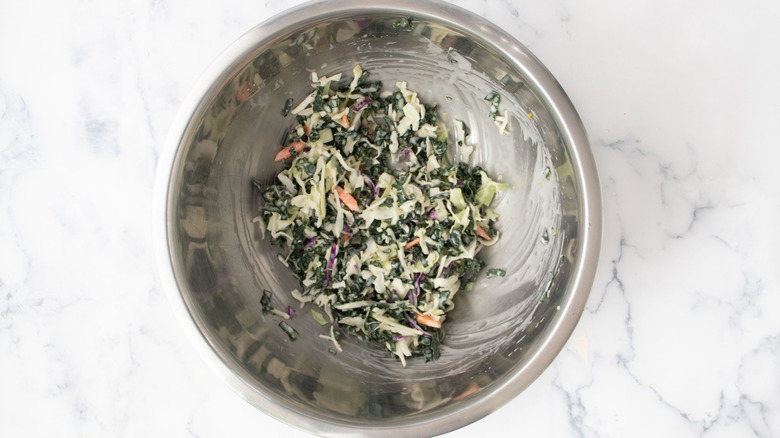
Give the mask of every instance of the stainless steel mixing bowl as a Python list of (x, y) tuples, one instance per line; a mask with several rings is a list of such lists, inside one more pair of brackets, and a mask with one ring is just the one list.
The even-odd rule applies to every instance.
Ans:
[[(581, 314), (593, 280), (601, 235), (600, 196), (595, 166), (582, 123), (557, 81), (524, 46), (486, 20), (445, 2), (413, 0), (339, 1), (308, 2), (252, 29), (227, 49), (203, 76), (180, 110), (161, 156), (155, 190), (154, 227), (161, 280), (188, 335), (217, 373), (246, 400), (274, 417), (305, 430), (324, 435), (430, 436), (452, 430), (481, 418), (511, 400), (539, 376), (565, 344)], [(393, 357), (359, 339), (342, 336), (343, 353), (329, 354), (330, 343), (318, 336), (325, 331), (288, 294), (298, 284), (277, 259), (278, 249), (261, 239), (252, 219), (258, 214), (259, 198), (250, 181), (270, 182), (282, 166), (272, 161), (290, 121), (279, 114), (287, 98), (301, 99), (310, 91), (310, 73), (350, 72), (357, 63), (391, 89), (396, 80), (406, 80), (425, 102), (438, 104), (445, 124), (461, 118), (470, 126), (476, 150), (471, 160), (510, 186), (496, 201), (502, 240), (481, 253), (488, 266), (507, 270), (504, 278), (480, 279), (473, 290), (460, 292), (444, 327), (446, 334), (439, 361), (410, 360), (405, 368)], [(278, 326), (279, 318), (261, 311), (261, 290), (272, 290), (277, 307), (294, 306), (298, 315), (289, 322), (301, 335), (294, 343)], [(501, 108), (508, 110), (510, 135), (501, 135), (491, 119), (484, 96), (493, 91), (502, 94)]]

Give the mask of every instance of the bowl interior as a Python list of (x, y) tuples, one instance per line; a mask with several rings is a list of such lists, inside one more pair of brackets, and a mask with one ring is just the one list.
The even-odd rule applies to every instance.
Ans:
[[(506, 402), (537, 377), (562, 345), (540, 359), (564, 313), (580, 311), (571, 307), (575, 274), (581, 261), (576, 249), (584, 228), (581, 189), (567, 134), (559, 128), (559, 114), (527, 71), (493, 44), (458, 24), (419, 13), (405, 26), (406, 14), (392, 10), (367, 9), (325, 13), (275, 30), (256, 30), (246, 35), (237, 56), (200, 101), (181, 137), (171, 171), (167, 205), (167, 242), (177, 286), (191, 318), (223, 365), (238, 377), (239, 391), (253, 403), (287, 421), (314, 431), (313, 423), (328, 423), (335, 431), (342, 427), (392, 428), (450, 418), (441, 432), (473, 421)], [(471, 143), (477, 146), (470, 160), (510, 187), (493, 202), (499, 219), (500, 241), (479, 254), (489, 267), (506, 269), (505, 278), (479, 278), (473, 290), (457, 293), (454, 310), (447, 318), (441, 358), (433, 363), (414, 358), (404, 367), (386, 352), (352, 336), (341, 336), (342, 353), (330, 354), (331, 342), (318, 336), (327, 332), (289, 294), (299, 285), (277, 258), (280, 250), (261, 238), (253, 220), (259, 213), (260, 197), (251, 180), (268, 184), (283, 167), (272, 160), (294, 119), (280, 115), (286, 98), (298, 102), (310, 92), (311, 71), (327, 76), (342, 71), (347, 82), (356, 63), (391, 90), (401, 79), (427, 103), (439, 103), (439, 116), (452, 133), (455, 118), (471, 127)], [(262, 290), (272, 290), (274, 307), (295, 309), (295, 317), (287, 322), (301, 334), (293, 343), (278, 326), (280, 318), (262, 312), (260, 300)], [(490, 104), (483, 98), (493, 90), (502, 94), (501, 110), (508, 110), (510, 135), (502, 135), (488, 115)], [(243, 103), (236, 99), (239, 83), (253, 83), (254, 93)]]

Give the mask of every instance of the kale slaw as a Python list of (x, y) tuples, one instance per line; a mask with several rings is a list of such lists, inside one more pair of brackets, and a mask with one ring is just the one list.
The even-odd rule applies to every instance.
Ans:
[[(448, 131), (437, 115), (437, 106), (424, 104), (403, 80), (395, 83), (395, 90), (383, 90), (382, 82), (369, 80), (369, 73), (357, 65), (349, 82), (341, 82), (342, 74), (320, 77), (312, 73), (312, 92), (296, 105), (289, 99), (281, 115), (296, 117), (283, 148), (274, 157), (285, 165), (272, 184), (266, 187), (256, 183), (264, 199), (257, 222), (273, 244), (283, 247), (287, 254), (279, 259), (299, 281), (300, 288), (291, 292), (299, 302), (316, 304), (331, 322), (330, 335), (323, 335), (340, 351), (335, 323), (345, 331), (383, 346), (405, 365), (407, 357), (422, 356), (426, 361), (438, 359), (443, 333), (440, 326), (454, 306), (453, 298), (458, 291), (471, 289), (485, 263), (476, 256), (483, 247), (495, 244), (500, 235), (494, 227), (498, 217), (490, 207), (496, 193), (507, 189), (506, 185), (492, 179), (483, 169), (466, 164), (474, 146), (467, 145), (468, 127), (457, 119), (454, 123), (455, 147), (464, 160), (451, 165), (448, 156)], [(312, 315), (321, 325), (325, 318), (317, 318), (312, 308)]]

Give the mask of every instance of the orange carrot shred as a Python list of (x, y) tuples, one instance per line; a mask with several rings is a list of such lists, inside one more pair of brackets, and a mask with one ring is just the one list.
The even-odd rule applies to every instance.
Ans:
[(424, 325), (435, 328), (441, 328), (441, 322), (427, 315), (419, 314), (415, 314), (415, 318), (417, 322)]
[(489, 234), (478, 225), (476, 225), (476, 227), (475, 231), (478, 236), (486, 240), (492, 240), (492, 239)]
[(293, 147), (296, 152), (300, 152), (305, 148), (306, 144), (302, 142), (293, 142), (289, 145)]
[(341, 201), (352, 211), (357, 211), (359, 208), (358, 204), (354, 197), (349, 193), (339, 186), (335, 186), (335, 189)]
[(347, 114), (345, 112), (342, 117), (342, 122), (341, 124), (346, 128), (350, 127), (349, 126), (349, 122)]
[(286, 159), (291, 157), (290, 147), (296, 152), (301, 152), (305, 148), (306, 144), (302, 142), (294, 142), (289, 145), (279, 150), (275, 156), (274, 161), (281, 161)]
[(420, 243), (420, 239), (419, 237), (410, 241), (404, 246), (404, 250), (410, 249), (412, 247)]
[(282, 148), (284, 149), (279, 150), (275, 156), (274, 161), (281, 161), (290, 157), (291, 155), (290, 150), (289, 152), (289, 147)]

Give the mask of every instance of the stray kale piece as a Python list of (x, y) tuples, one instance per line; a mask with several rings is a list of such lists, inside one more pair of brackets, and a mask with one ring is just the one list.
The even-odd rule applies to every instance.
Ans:
[(267, 313), (268, 312), (272, 311), (272, 307), (270, 304), (270, 300), (272, 295), (270, 291), (266, 290), (263, 290), (262, 295), (260, 302), (262, 306), (263, 312)]
[(323, 97), (321, 93), (324, 91), (322, 87), (318, 87), (316, 88), (316, 92), (314, 95), (314, 101), (312, 107), (314, 112), (320, 112), (325, 110)]
[(298, 332), (292, 327), (284, 321), (279, 322), (279, 326), (288, 336), (292, 341), (295, 341), (299, 336)]
[(364, 70), (361, 74), (358, 79), (357, 85), (359, 86), (364, 84), (367, 80), (370, 75), (370, 71), (368, 70)]
[(293, 104), (293, 100), (292, 98), (288, 98), (285, 102), (282, 112), (281, 111), (282, 116), (287, 116), (290, 112), (292, 110)]
[(501, 100), (501, 96), (496, 92), (492, 92), (485, 96), (484, 100), (485, 100), (491, 103), (491, 106), (489, 115), (491, 119), (495, 120), (497, 115), (499, 115), (499, 107)]
[(500, 277), (505, 277), (506, 273), (506, 271), (502, 269), (496, 268), (492, 269), (488, 269), (486, 272), (486, 276), (487, 278)]

